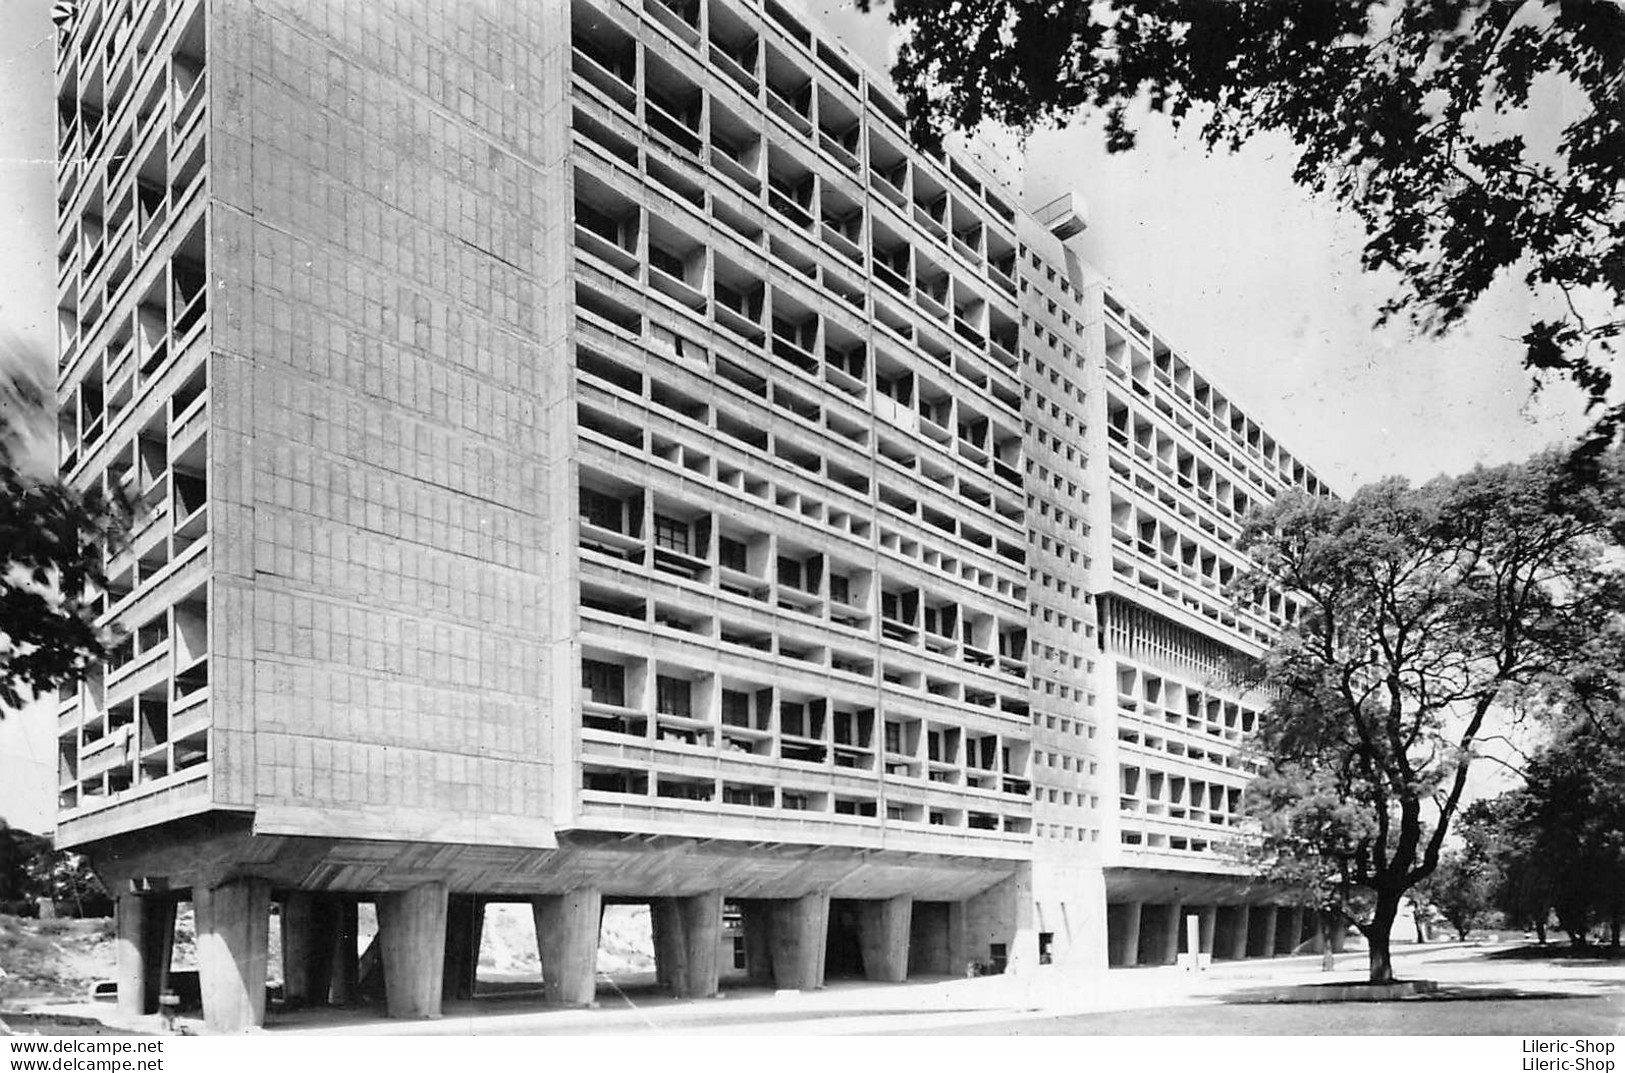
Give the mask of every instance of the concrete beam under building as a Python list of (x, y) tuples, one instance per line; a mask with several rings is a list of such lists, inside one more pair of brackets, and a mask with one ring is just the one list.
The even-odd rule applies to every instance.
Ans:
[(264, 1024), (270, 893), (269, 882), (247, 876), (212, 887), (200, 886), (192, 890), (197, 932), (197, 956), (205, 1021), (212, 1032), (237, 1032)]
[(433, 881), (404, 890), (382, 894), (377, 901), (379, 932), (384, 969), (388, 1017), (402, 1019), (435, 1019), (441, 1015), (448, 898), (445, 882)]
[(532, 900), (534, 922), (543, 975), (544, 996), (548, 1002), (571, 1006), (592, 1005), (596, 995), (596, 959), (602, 916), (602, 895), (598, 888), (581, 887), (564, 894), (542, 896)]

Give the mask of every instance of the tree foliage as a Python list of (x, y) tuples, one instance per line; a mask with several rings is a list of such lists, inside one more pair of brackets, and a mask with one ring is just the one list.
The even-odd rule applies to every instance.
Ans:
[(72, 908), (76, 916), (97, 915), (110, 911), (111, 903), (106, 891), (83, 856), (72, 852), (55, 850), (49, 838), (13, 827), (0, 820), (0, 902), (20, 909), (37, 898), (44, 897)]
[(105, 585), (104, 563), (107, 556), (121, 547), (128, 529), (129, 504), (94, 487), (84, 491), (59, 480), (30, 474), (19, 458), (19, 448), (27, 443), (30, 413), (46, 405), (44, 393), (21, 371), (0, 376), (0, 398), (7, 404), (0, 425), (0, 710), (20, 707), (30, 694), (54, 689), (59, 683), (78, 679), (91, 663), (105, 658), (111, 638), (96, 622)]
[(1446, 849), (1440, 855), (1437, 867), (1431, 875), (1421, 881), (1413, 893), (1413, 901), (1432, 909), (1450, 925), (1461, 941), (1465, 941), (1472, 929), (1486, 923), (1492, 908), (1495, 877), (1490, 863), (1467, 851)]
[(1458, 829), (1468, 855), (1484, 865), (1489, 875), (1491, 907), (1500, 912), (1508, 926), (1534, 928), (1544, 944), (1555, 890), (1555, 876), (1543, 859), (1531, 815), (1531, 801), (1526, 791), (1519, 789), (1469, 803), (1462, 811)]
[(1533, 758), (1528, 766), (1522, 819), (1539, 865), (1549, 876), (1551, 902), (1561, 926), (1575, 943), (1583, 946), (1594, 923), (1608, 924), (1614, 945), (1619, 944), (1621, 927), (1625, 920), (1625, 756), (1588, 724), (1581, 723), (1561, 734)]
[(1391, 978), (1387, 938), (1402, 895), (1434, 872), (1492, 713), (1570, 661), (1578, 644), (1618, 605), (1618, 567), (1619, 485), (1614, 479), (1577, 489), (1568, 479), (1563, 456), (1549, 452), (1526, 463), (1485, 469), (1415, 487), (1394, 478), (1363, 488), (1345, 503), (1291, 492), (1248, 519), (1238, 543), (1256, 566), (1238, 585), (1240, 598), (1268, 586), (1295, 593), (1302, 610), (1260, 664), (1259, 679), (1273, 697), (1256, 745), (1269, 767), (1250, 792), (1255, 811), (1303, 812), (1292, 793), (1336, 803), (1338, 820), (1320, 845), (1308, 838), (1299, 852), (1332, 860), (1344, 882), (1370, 896), (1370, 916), (1360, 922), (1370, 944), (1372, 980)]
[[(1141, 103), (1179, 123), (1192, 123), (1209, 149), (1238, 147), (1258, 134), (1283, 133), (1297, 146), (1293, 178), (1301, 187), (1330, 197), (1365, 225), (1364, 267), (1397, 272), (1402, 285), (1381, 312), (1440, 335), (1462, 320), (1495, 280), (1512, 276), (1546, 299), (1523, 338), (1528, 369), (1570, 377), (1602, 411), (1593, 445), (1605, 443), (1625, 417), (1625, 406), (1610, 402), (1618, 335), (1625, 329), (1625, 20), (1625, 8), (1605, 0), (1445, 0), (1397, 4), (1381, 0), (1237, 0), (1221, 3), (1197, 0), (890, 0), (890, 17), (908, 32), (891, 74), (907, 99), (916, 140), (932, 142), (948, 127), (970, 130), (987, 120), (1026, 132), (1043, 124), (1103, 113), (1109, 150), (1133, 148), (1132, 108)], [(1552, 125), (1541, 108), (1561, 93), (1566, 125), (1544, 137)]]

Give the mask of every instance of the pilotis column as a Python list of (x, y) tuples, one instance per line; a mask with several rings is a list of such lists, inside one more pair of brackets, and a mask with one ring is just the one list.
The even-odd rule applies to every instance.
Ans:
[(264, 1022), (270, 890), (268, 881), (246, 876), (210, 888), (198, 885), (193, 892), (197, 937), (197, 957), (206, 1025), (214, 1032), (236, 1032), (260, 1025)]
[(544, 995), (547, 1001), (572, 1006), (590, 1005), (596, 997), (596, 957), (601, 919), (602, 897), (597, 888), (579, 888), (566, 894), (544, 896), (533, 899), (533, 912), (544, 981)]
[(912, 896), (901, 895), (887, 900), (868, 900), (861, 903), (859, 911), (860, 942), (866, 978), (873, 981), (902, 982), (907, 979), (912, 906)]
[(445, 882), (433, 881), (404, 890), (385, 893), (377, 900), (378, 922), (383, 964), (388, 1017), (400, 1019), (433, 1019), (441, 1016), (448, 896)]

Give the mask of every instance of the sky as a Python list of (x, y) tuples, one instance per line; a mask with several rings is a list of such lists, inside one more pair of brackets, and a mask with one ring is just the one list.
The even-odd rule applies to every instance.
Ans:
[[(1291, 144), (1263, 141), (1232, 155), (1207, 155), (1193, 140), (1152, 119), (1132, 154), (1108, 155), (1097, 127), (1039, 133), (1025, 145), (1028, 205), (1070, 189), (1087, 200), (1091, 225), (1074, 247), (1190, 361), (1342, 494), (1384, 475), (1400, 474), (1415, 480), (1518, 459), (1583, 429), (1575, 394), (1558, 387), (1533, 400), (1518, 357), (1527, 308), (1514, 285), (1492, 289), (1473, 316), (1444, 340), (1416, 339), (1402, 326), (1374, 329), (1378, 305), (1391, 294), (1392, 282), (1360, 272), (1360, 225), (1290, 184)], [(48, 363), (53, 352), (52, 41), (48, 0), (0, 0), (0, 214), (0, 341), (0, 361), (29, 353)], [(37, 829), (48, 821), (54, 763), (49, 718), (0, 720), (0, 818)], [(879, 15), (860, 16), (843, 0), (811, 0), (807, 9), (876, 69), (886, 66), (890, 29)], [(1559, 100), (1545, 121), (1561, 123)]]

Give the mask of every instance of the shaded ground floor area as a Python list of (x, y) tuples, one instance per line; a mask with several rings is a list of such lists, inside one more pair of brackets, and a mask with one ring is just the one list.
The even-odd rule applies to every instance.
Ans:
[[(229, 1032), (270, 1023), (295, 1011), (334, 1006), (400, 1019), (438, 1019), (449, 1004), (511, 1000), (517, 995), (558, 1007), (591, 1007), (608, 991), (698, 999), (715, 996), (724, 985), (773, 991), (816, 991), (832, 980), (884, 983), (1002, 972), (1017, 962), (1037, 962), (1029, 862), (848, 848), (595, 833), (562, 841), (558, 851), (262, 836), (228, 819), (216, 829), (173, 830), (139, 842), (91, 847), (92, 857), (116, 896), (117, 1002), (125, 1017), (200, 1009), (210, 1031)], [(491, 921), (522, 929), (535, 957), (513, 958), (505, 966), (480, 966)], [(176, 963), (176, 923), (185, 917), (196, 932), (192, 965)], [(626, 917), (642, 922), (629, 940)]]
[(1326, 919), (1313, 910), (1291, 903), (1282, 893), (1252, 882), (1243, 875), (1147, 868), (1109, 868), (1104, 871), (1106, 962), (1113, 968), (1178, 965), (1194, 953), (1203, 961), (1237, 961), (1322, 951), (1328, 945), (1335, 953), (1344, 950), (1349, 929), (1345, 922)]

